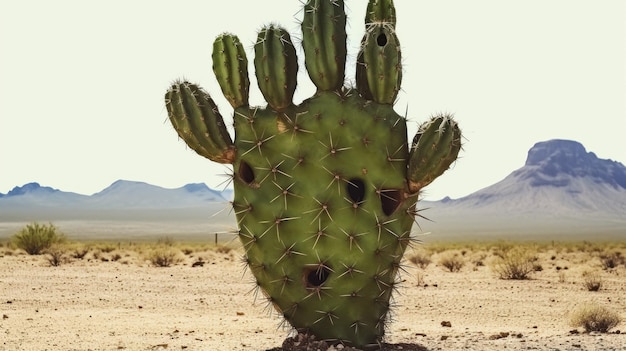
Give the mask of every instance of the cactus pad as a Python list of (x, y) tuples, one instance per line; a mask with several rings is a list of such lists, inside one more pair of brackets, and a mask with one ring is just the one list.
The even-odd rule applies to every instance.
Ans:
[(287, 32), (274, 24), (261, 30), (254, 48), (254, 63), (259, 87), (269, 105), (265, 107), (250, 107), (248, 101), (247, 60), (238, 39), (230, 34), (221, 35), (214, 44), (214, 70), (223, 92), (234, 107), (235, 140), (226, 133), (223, 120), (211, 98), (200, 88), (188, 82), (175, 82), (165, 96), (170, 119), (178, 134), (197, 153), (214, 161), (233, 165), (235, 194), (232, 204), (239, 228), (239, 238), (245, 250), (245, 260), (263, 297), (297, 330), (314, 334), (319, 338), (361, 347), (377, 347), (383, 336), (404, 251), (413, 239), (411, 233), (420, 189), (445, 171), (456, 158), (460, 148), (460, 132), (455, 121), (446, 116), (434, 117), (421, 127), (410, 148), (407, 142), (406, 119), (394, 112), (393, 103), (400, 88), (401, 70), (400, 47), (395, 31), (395, 10), (391, 0), (371, 0), (356, 73), (356, 88), (343, 87), (346, 53), (345, 14), (343, 0), (309, 0), (305, 5), (302, 26), (306, 68), (317, 89), (315, 95), (296, 106), (292, 101), (296, 85), (297, 64), (296, 51)]

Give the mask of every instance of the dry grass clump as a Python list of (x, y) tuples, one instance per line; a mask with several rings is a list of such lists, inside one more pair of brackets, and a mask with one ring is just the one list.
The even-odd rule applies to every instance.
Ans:
[(497, 256), (492, 262), (491, 269), (497, 274), (500, 279), (515, 280), (523, 280), (529, 278), (530, 273), (540, 270), (540, 266), (536, 264), (537, 257), (529, 248), (520, 246), (521, 247), (514, 247), (504, 250), (499, 251)]
[(599, 291), (603, 284), (603, 281), (601, 275), (597, 272), (584, 271), (582, 275), (583, 279), (583, 286), (589, 291)]
[(620, 265), (626, 264), (626, 259), (619, 250), (612, 252), (605, 252), (600, 254), (599, 257), (601, 261), (602, 267), (604, 270), (608, 270), (616, 268)]
[(56, 267), (62, 264), (69, 262), (69, 257), (67, 257), (67, 249), (63, 245), (59, 244), (54, 244), (49, 247), (42, 252), (46, 254), (47, 261), (50, 265)]
[(409, 261), (422, 269), (428, 268), (427, 267), (432, 261), (431, 255), (428, 252), (421, 250), (419, 251), (418, 251), (410, 257), (409, 256)]
[(574, 310), (570, 319), (570, 325), (573, 327), (583, 327), (586, 332), (600, 332), (605, 333), (618, 325), (621, 321), (619, 314), (603, 306), (593, 303), (587, 303)]
[(444, 252), (439, 256), (438, 264), (446, 268), (451, 272), (456, 272), (460, 271), (465, 264), (465, 260), (463, 258), (459, 253), (455, 252)]
[(84, 259), (87, 254), (88, 254), (90, 250), (89, 246), (82, 245), (74, 247), (71, 251), (70, 256), (76, 259)]
[(163, 247), (158, 247), (149, 252), (147, 259), (156, 267), (169, 267), (172, 265), (182, 262), (183, 260), (182, 254), (180, 250), (176, 248), (168, 246), (161, 246)]

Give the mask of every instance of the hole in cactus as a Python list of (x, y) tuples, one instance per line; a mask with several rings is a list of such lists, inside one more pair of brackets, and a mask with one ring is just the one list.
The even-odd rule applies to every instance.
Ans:
[(381, 203), (382, 209), (384, 214), (388, 216), (394, 213), (395, 211), (400, 205), (402, 201), (402, 194), (401, 190), (395, 189), (381, 189), (380, 192)]
[(347, 184), (347, 188), (348, 194), (351, 200), (356, 204), (360, 204), (364, 200), (365, 196), (365, 184), (360, 178), (354, 178), (349, 180)]
[(248, 184), (250, 184), (254, 181), (255, 177), (253, 169), (247, 163), (242, 161), (240, 164), (238, 174), (241, 180)]
[(378, 35), (376, 39), (378, 46), (382, 47), (386, 45), (387, 41), (386, 35), (383, 33), (382, 33)]
[(329, 268), (325, 266), (319, 266), (317, 265), (313, 267), (307, 267), (304, 272), (303, 276), (305, 284), (307, 289), (313, 289), (321, 287), (328, 278), (331, 272)]

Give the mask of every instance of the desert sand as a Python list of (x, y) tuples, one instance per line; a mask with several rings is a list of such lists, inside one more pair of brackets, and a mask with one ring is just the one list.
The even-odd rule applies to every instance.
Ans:
[[(244, 270), (238, 250), (188, 252), (180, 263), (168, 267), (155, 267), (139, 253), (121, 249), (108, 252), (92, 251), (81, 259), (73, 258), (59, 266), (51, 266), (45, 255), (30, 256), (18, 250), (0, 246), (0, 350), (278, 350), (286, 338), (295, 335), (271, 308), (255, 297), (251, 276)], [(396, 308), (385, 339), (387, 350), (626, 350), (626, 333), (617, 333), (616, 329), (626, 329), (625, 321), (608, 333), (586, 333), (569, 325), (569, 315), (577, 306), (590, 301), (606, 306), (626, 319), (626, 266), (604, 271), (596, 257), (558, 250), (540, 252), (538, 263), (543, 267), (526, 280), (500, 280), (483, 260), (489, 259), (485, 253), (458, 251), (465, 263), (459, 272), (450, 272), (436, 262), (442, 253), (432, 252), (432, 263), (423, 269), (407, 261), (402, 284), (395, 296)], [(583, 288), (581, 275), (586, 269), (600, 273), (603, 285), (599, 291), (593, 292)]]

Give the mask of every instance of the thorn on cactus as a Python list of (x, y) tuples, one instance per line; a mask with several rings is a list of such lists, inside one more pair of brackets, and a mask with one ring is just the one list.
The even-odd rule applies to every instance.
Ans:
[(327, 226), (323, 228), (322, 228), (321, 224), (321, 220), (322, 219), (318, 220), (318, 228), (316, 232), (312, 235), (306, 238), (303, 242), (305, 242), (312, 239), (315, 239), (313, 244), (312, 247), (314, 250), (317, 245), (320, 238), (325, 237), (330, 237), (326, 231), (328, 227)]

